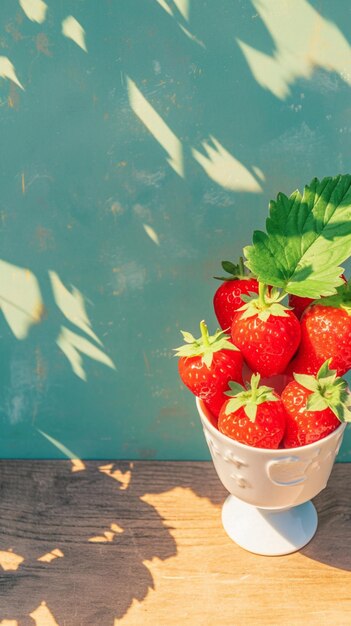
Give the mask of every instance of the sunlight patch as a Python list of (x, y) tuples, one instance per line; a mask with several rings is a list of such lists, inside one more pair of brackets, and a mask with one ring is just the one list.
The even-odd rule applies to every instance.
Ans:
[(113, 464), (107, 464), (109, 465), (99, 466), (99, 471), (105, 474), (121, 483), (120, 489), (123, 490), (127, 489), (130, 483), (131, 477), (131, 471), (129, 470), (123, 472), (118, 469), (113, 470)]
[(24, 560), (23, 557), (15, 553), (11, 550), (6, 551), (0, 551), (0, 566), (3, 570), (8, 571), (16, 571)]
[(207, 142), (203, 140), (202, 145), (207, 154), (206, 155), (192, 148), (192, 153), (195, 159), (202, 167), (208, 176), (218, 184), (224, 188), (234, 191), (242, 191), (254, 193), (262, 192), (262, 188), (256, 179), (246, 167), (223, 147), (215, 137), (211, 136), (212, 146)]
[(146, 233), (150, 238), (156, 245), (160, 245), (159, 239), (157, 234), (154, 229), (150, 226), (146, 224), (143, 224), (144, 229)]
[(70, 39), (86, 52), (87, 52), (87, 49), (85, 41), (85, 30), (77, 20), (72, 16), (68, 16), (62, 23), (62, 31), (63, 35)]
[(4, 56), (0, 56), (0, 77), (5, 79), (9, 79), (11, 81), (23, 90), (25, 90), (23, 86), (20, 82), (16, 74), (14, 66), (8, 58)]
[(60, 558), (64, 557), (64, 556), (63, 552), (59, 549), (53, 549), (52, 551), (43, 555), (37, 559), (38, 560), (36, 561), (49, 563), (58, 558)]
[(76, 472), (81, 471), (87, 469), (83, 461), (77, 457), (78, 456), (63, 444), (49, 435), (43, 431), (39, 429), (37, 429), (39, 433), (43, 436), (67, 457), (71, 460), (72, 464), (72, 472)]
[(203, 41), (199, 39), (194, 35), (186, 28), (181, 24), (179, 24), (180, 29), (181, 29), (186, 36), (191, 40), (202, 47), (202, 48), (206, 49), (206, 47)]
[(86, 312), (84, 298), (80, 291), (73, 286), (71, 292), (65, 287), (57, 273), (49, 270), (49, 275), (55, 301), (58, 307), (66, 318), (97, 342), (98, 344), (102, 345), (102, 343), (93, 331), (91, 327), (91, 323)]
[(165, 0), (156, 0), (159, 4), (169, 15), (173, 15), (173, 11), (172, 10)]
[(169, 127), (162, 118), (155, 110), (144, 96), (133, 81), (127, 75), (127, 86), (130, 105), (132, 109), (160, 145), (165, 149), (169, 156), (167, 160), (169, 164), (176, 172), (179, 176), (184, 177), (183, 154), (183, 149), (182, 144), (178, 138)]
[(42, 602), (40, 606), (34, 611), (30, 613), (30, 617), (35, 621), (35, 626), (60, 626), (47, 606), (45, 602)]
[(63, 326), (62, 325), (60, 334), (57, 339), (56, 343), (68, 359), (72, 367), (73, 372), (80, 378), (85, 381), (87, 380), (87, 376), (83, 366), (83, 361), (80, 352), (91, 358), (115, 370), (115, 366), (112, 360), (101, 350), (94, 345), (87, 339)]
[(116, 535), (124, 532), (123, 528), (121, 528), (118, 524), (114, 523), (112, 523), (110, 527), (110, 530), (104, 532), (103, 535), (95, 536), (91, 537), (88, 541), (92, 543), (107, 543), (112, 542)]
[(45, 21), (47, 8), (48, 8), (46, 4), (43, 0), (19, 0), (20, 5), (26, 15), (30, 20), (38, 23), (42, 23)]
[(40, 322), (44, 312), (44, 307), (38, 282), (33, 273), (26, 268), (22, 268), (0, 260), (0, 306), (3, 314), (14, 335), (18, 339), (23, 339), (27, 337), (29, 330), (32, 325)]
[(185, 20), (189, 21), (189, 17), (190, 9), (189, 0), (173, 0), (179, 11), (181, 13)]
[(305, 0), (294, 0), (294, 2), (271, 2), (271, 0), (253, 0), (253, 4), (273, 39), (275, 50), (272, 55), (263, 52), (251, 46), (238, 38), (237, 42), (247, 62), (256, 81), (264, 88), (269, 90), (278, 98), (283, 100), (291, 94), (290, 85), (300, 78), (311, 79), (314, 70), (318, 67), (331, 72), (336, 72), (344, 82), (351, 85), (351, 48), (347, 40), (336, 25), (319, 14), (317, 10)]

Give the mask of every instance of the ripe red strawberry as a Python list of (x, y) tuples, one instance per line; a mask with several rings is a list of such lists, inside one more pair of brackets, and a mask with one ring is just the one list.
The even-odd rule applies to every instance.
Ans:
[(228, 277), (215, 277), (223, 282), (216, 291), (213, 300), (214, 310), (218, 321), (222, 329), (229, 331), (230, 329), (234, 313), (237, 309), (243, 305), (242, 294), (248, 295), (250, 293), (258, 293), (258, 281), (253, 277), (245, 274), (245, 270), (242, 257), (239, 264), (235, 265), (228, 261), (222, 261), (222, 268), (228, 273)]
[(180, 357), (178, 364), (179, 373), (183, 382), (194, 395), (202, 399), (215, 417), (217, 418), (221, 407), (228, 397), (223, 393), (229, 389), (229, 381), (233, 380), (242, 383), (242, 376), (243, 358), (239, 350), (230, 340), (230, 336), (219, 330), (213, 336), (209, 336), (206, 324), (202, 320), (200, 324), (201, 338), (196, 340), (190, 333), (182, 332), (186, 344), (176, 349), (176, 356)]
[(251, 376), (251, 385), (247, 383), (247, 389), (235, 383), (230, 383), (231, 391), (225, 395), (231, 396), (221, 408), (218, 421), (218, 428), (222, 433), (239, 442), (250, 446), (262, 448), (278, 448), (284, 434), (286, 418), (284, 407), (278, 395), (269, 387), (259, 386), (260, 374)]
[(292, 307), (294, 313), (298, 319), (300, 319), (302, 315), (307, 308), (313, 301), (313, 299), (305, 297), (301, 297), (294, 295), (290, 294), (288, 302), (290, 307)]
[[(302, 315), (307, 308), (314, 300), (310, 298), (297, 296), (290, 294), (289, 297), (289, 302), (288, 300), (289, 305), (293, 310), (296, 316), (300, 319)], [(346, 277), (342, 274), (341, 277), (346, 284), (347, 280)]]
[(346, 381), (337, 377), (336, 371), (328, 369), (330, 361), (326, 361), (322, 366), (316, 376), (294, 374), (295, 380), (289, 383), (282, 393), (281, 398), (287, 414), (286, 429), (283, 442), (285, 448), (306, 445), (325, 437), (335, 430), (342, 421), (351, 421), (351, 413), (348, 407), (351, 405), (350, 396)]
[(316, 374), (321, 366), (327, 359), (331, 358), (331, 365), (340, 377), (351, 368), (351, 304), (346, 290), (343, 295), (323, 299), (312, 305), (306, 310), (301, 320), (301, 341), (298, 353), (288, 368), (288, 372)]
[(231, 334), (233, 342), (241, 351), (246, 362), (253, 372), (258, 372), (263, 377), (270, 377), (284, 372), (289, 362), (298, 348), (301, 334), (299, 321), (292, 311), (278, 303), (279, 293), (273, 289), (270, 296), (264, 296), (265, 287), (260, 285), (260, 293), (258, 298), (250, 301), (236, 312), (232, 323)]

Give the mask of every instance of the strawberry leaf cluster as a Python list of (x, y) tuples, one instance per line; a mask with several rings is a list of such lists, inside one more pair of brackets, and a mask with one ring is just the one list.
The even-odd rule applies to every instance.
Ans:
[(270, 213), (266, 223), (266, 232), (255, 231), (253, 235), (253, 244), (245, 248), (246, 265), (259, 281), (282, 289), (289, 294), (316, 299), (325, 296), (333, 295), (342, 283), (340, 276), (342, 272), (341, 264), (351, 255), (351, 174), (325, 178), (320, 181), (316, 178), (304, 190), (303, 195), (297, 190), (288, 197), (279, 192), (276, 201), (271, 201), (269, 208)]

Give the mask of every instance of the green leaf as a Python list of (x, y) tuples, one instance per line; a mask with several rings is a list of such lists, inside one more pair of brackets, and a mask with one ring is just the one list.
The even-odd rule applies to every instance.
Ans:
[(234, 275), (232, 276), (237, 276), (239, 273), (239, 265), (234, 264), (230, 261), (222, 261), (222, 263), (221, 264), (223, 269), (230, 274)]
[(290, 309), (278, 303), (272, 303), (267, 310), (269, 311), (269, 315), (272, 315), (276, 317), (288, 317), (288, 313), (286, 311)]
[(239, 397), (236, 396), (227, 403), (225, 410), (226, 415), (229, 415), (230, 413), (234, 413), (240, 409), (241, 407), (245, 406), (245, 401), (243, 398)]
[(183, 338), (186, 343), (192, 343), (196, 342), (196, 340), (192, 334), (186, 331), (181, 331)]
[(248, 274), (244, 265), (243, 257), (240, 257), (239, 263), (235, 264), (230, 261), (225, 261), (227, 260), (221, 262), (222, 267), (230, 276), (215, 276), (214, 278), (218, 280), (226, 281), (230, 281), (240, 279), (249, 279), (250, 277)]
[(318, 382), (314, 376), (305, 374), (300, 374), (294, 373), (294, 379), (302, 386), (306, 389), (312, 391), (316, 391), (318, 388)]
[(334, 409), (332, 408), (333, 411), (336, 416), (342, 422), (346, 422), (350, 423), (351, 421), (351, 413), (347, 406), (343, 405), (345, 404), (340, 403), (340, 404), (335, 405)]
[(212, 363), (213, 357), (213, 352), (205, 352), (202, 357), (202, 361), (204, 362), (208, 369), (210, 369)]
[(229, 383), (230, 390), (224, 392), (226, 395), (231, 396), (231, 397), (243, 392), (245, 389), (243, 386), (238, 383), (234, 381), (229, 381), (228, 385)]
[[(252, 300), (252, 296), (245, 294), (241, 294), (241, 299), (244, 303), (248, 303)], [(257, 298), (257, 293), (256, 296)], [(242, 306), (241, 308), (243, 308)]]
[[(269, 309), (265, 309), (265, 310), (259, 312), (258, 317), (258, 318), (264, 322), (266, 322), (269, 318), (270, 317), (270, 313)], [(245, 314), (243, 314), (242, 317), (244, 319)]]
[(324, 362), (320, 368), (317, 373), (317, 379), (319, 380), (323, 379), (327, 379), (328, 381), (332, 379), (332, 383), (336, 379), (337, 375), (337, 371), (335, 370), (331, 370), (330, 367), (329, 368), (332, 359), (330, 358)]
[(257, 413), (257, 404), (256, 404), (253, 402), (249, 402), (245, 405), (244, 410), (244, 411), (246, 415), (250, 420), (250, 421), (255, 422), (256, 417)]
[(307, 400), (307, 404), (306, 407), (308, 411), (320, 411), (324, 410), (329, 407), (328, 406), (326, 399), (319, 394), (315, 392), (310, 395)]
[(351, 316), (351, 293), (349, 284), (344, 284), (338, 288), (336, 294), (332, 296), (326, 297), (320, 300), (316, 300), (314, 304), (323, 304), (323, 306), (329, 306), (335, 308), (341, 308)]
[(281, 288), (288, 293), (304, 297), (317, 298), (334, 294), (337, 288), (343, 282), (340, 276), (343, 270), (340, 266), (351, 254), (351, 175), (340, 175), (333, 178), (329, 177), (322, 180), (314, 179), (304, 190), (303, 195), (297, 190), (289, 198), (281, 193), (277, 195), (277, 200), (270, 203), (270, 214), (266, 222), (267, 233), (255, 230), (252, 245), (245, 248), (246, 265), (261, 282)]

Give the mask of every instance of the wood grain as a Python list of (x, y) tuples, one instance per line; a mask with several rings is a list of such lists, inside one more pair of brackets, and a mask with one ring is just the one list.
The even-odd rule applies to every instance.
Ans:
[(64, 461), (6, 461), (0, 461), (0, 625), (8, 622), (13, 626), (60, 626), (179, 625), (187, 623), (197, 626), (228, 625), (232, 626), (275, 625), (297, 626), (301, 624), (345, 626), (351, 623), (351, 467), (347, 464), (336, 464), (327, 488), (315, 500), (319, 515), (319, 528), (313, 541), (298, 553), (283, 557), (259, 557), (246, 552), (234, 544), (226, 535), (221, 526), (220, 512), (226, 493), (219, 481), (211, 463), (157, 462), (85, 462), (85, 470), (73, 472), (71, 464)]

